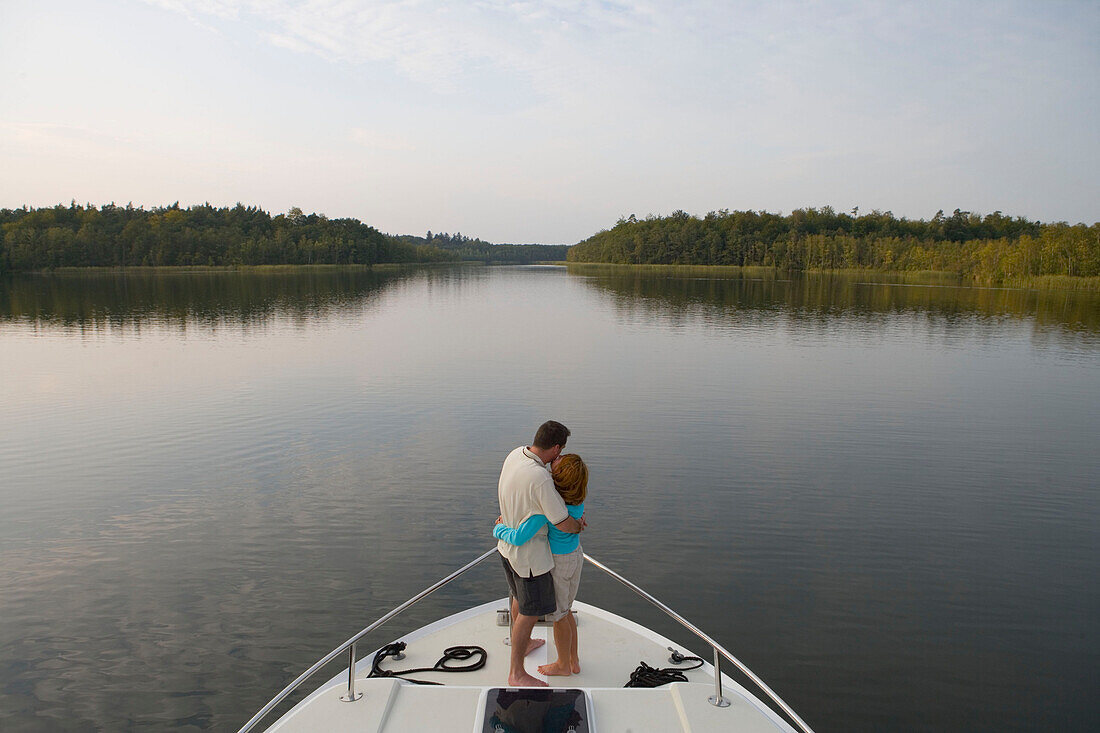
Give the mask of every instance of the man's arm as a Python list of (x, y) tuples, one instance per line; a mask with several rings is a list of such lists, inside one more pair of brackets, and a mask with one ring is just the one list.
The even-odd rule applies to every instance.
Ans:
[(537, 514), (528, 517), (517, 528), (512, 528), (503, 523), (496, 524), (493, 533), (495, 538), (517, 546), (523, 545), (533, 537), (541, 527), (548, 523), (545, 515)]
[(579, 533), (583, 530), (585, 525), (582, 521), (567, 515), (567, 518), (561, 522), (554, 525), (560, 531), (573, 534)]
[(548, 524), (552, 524), (561, 531), (574, 534), (581, 531), (581, 525), (573, 518), (569, 516), (567, 507), (555, 487), (552, 478), (547, 474), (544, 481), (540, 482), (535, 488), (535, 497), (547, 519)]

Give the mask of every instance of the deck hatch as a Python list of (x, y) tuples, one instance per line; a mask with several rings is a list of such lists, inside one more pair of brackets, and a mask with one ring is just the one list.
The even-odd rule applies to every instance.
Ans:
[(589, 712), (585, 693), (579, 689), (503, 688), (491, 688), (487, 692), (482, 731), (486, 733), (591, 733)]

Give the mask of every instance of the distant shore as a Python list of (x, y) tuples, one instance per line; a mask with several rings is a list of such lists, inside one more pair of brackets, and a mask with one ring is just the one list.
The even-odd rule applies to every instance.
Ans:
[(5, 275), (59, 275), (125, 273), (176, 274), (230, 273), (235, 272), (264, 273), (284, 273), (351, 271), (395, 271), (421, 268), (498, 266), (512, 264), (526, 264), (562, 266), (573, 272), (588, 270), (613, 270), (704, 277), (734, 277), (769, 280), (785, 280), (804, 275), (823, 276), (861, 277), (884, 284), (1001, 288), (1006, 289), (1061, 290), (1100, 292), (1100, 277), (1080, 277), (1061, 275), (1048, 275), (1006, 279), (1000, 282), (987, 282), (968, 278), (955, 272), (934, 270), (910, 271), (851, 268), (841, 269), (813, 269), (793, 271), (767, 266), (689, 265), (673, 264), (632, 264), (550, 261), (527, 263), (486, 263), (467, 261), (441, 262), (352, 264), (211, 265), (179, 265), (107, 267), (95, 266), (29, 270)]
[(1006, 279), (1000, 282), (987, 282), (971, 279), (954, 272), (934, 270), (910, 271), (853, 268), (839, 269), (810, 269), (799, 271), (790, 271), (779, 268), (764, 266), (695, 265), (667, 264), (630, 264), (575, 262), (555, 262), (574, 272), (588, 269), (612, 269), (670, 274), (682, 276), (737, 277), (756, 279), (786, 279), (803, 275), (824, 276), (867, 277), (877, 282), (913, 285), (983, 287), (1014, 289), (1100, 291), (1100, 277), (1079, 277), (1060, 275), (1048, 275)]
[(291, 272), (296, 273), (312, 271), (326, 272), (335, 271), (388, 271), (434, 267), (484, 266), (483, 263), (467, 261), (443, 261), (438, 262), (388, 263), (360, 264), (288, 264), (266, 265), (141, 265), (114, 267), (97, 266), (77, 267), (63, 267), (20, 271), (4, 274), (13, 275), (37, 275), (94, 273), (98, 274), (115, 273), (157, 273), (172, 274), (195, 273), (226, 273), (235, 272), (268, 273)]
[(379, 263), (369, 264), (287, 264), (265, 265), (151, 265), (62, 267), (1, 273), (9, 275), (30, 275), (126, 272), (127, 273), (206, 273), (229, 272), (253, 272), (262, 273), (347, 270), (366, 271), (388, 271), (406, 269), (464, 267), (485, 267), (531, 265), (547, 265), (562, 266), (569, 263), (562, 261), (512, 262), (505, 261), (489, 263), (467, 260), (453, 261)]

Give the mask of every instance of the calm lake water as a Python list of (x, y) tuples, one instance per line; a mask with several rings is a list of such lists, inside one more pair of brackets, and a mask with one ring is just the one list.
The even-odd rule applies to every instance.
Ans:
[[(880, 730), (963, 731), (1097, 730), (1100, 721), (1100, 295), (895, 285), (835, 277), (774, 280), (700, 278), (625, 270), (466, 266), (422, 270), (88, 274), (0, 278), (0, 729), (16, 731), (235, 730), (292, 678), (367, 623), (490, 546), (500, 462), (547, 417), (565, 422), (592, 472), (585, 549), (682, 612), (742, 659), (819, 731)], [(383, 629), (373, 647), (435, 618), (506, 593), (498, 567), (487, 564)], [(659, 615), (589, 568), (580, 598), (633, 617), (702, 652)]]

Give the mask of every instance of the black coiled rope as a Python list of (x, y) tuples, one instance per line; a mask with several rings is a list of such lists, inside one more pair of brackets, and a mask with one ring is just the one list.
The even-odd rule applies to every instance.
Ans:
[[(443, 683), (405, 678), (404, 675), (425, 672), (471, 672), (484, 668), (487, 658), (487, 653), (485, 649), (477, 645), (457, 646), (446, 648), (442, 657), (431, 667), (397, 670), (384, 670), (379, 666), (383, 660), (391, 656), (396, 657), (406, 649), (406, 642), (395, 642), (382, 647), (374, 657), (371, 670), (367, 677), (388, 677), (399, 678), (412, 683), (426, 685), (439, 685)], [(476, 657), (475, 661), (465, 665), (447, 664), (453, 660), (468, 660)]]
[(703, 661), (700, 657), (682, 655), (674, 651), (671, 658), (676, 662), (693, 661), (697, 662), (694, 666), (686, 667), (655, 668), (648, 665), (643, 661), (631, 674), (629, 681), (623, 686), (627, 688), (650, 688), (657, 687), (674, 682), (687, 682), (688, 680), (684, 672), (699, 668), (703, 665)]

